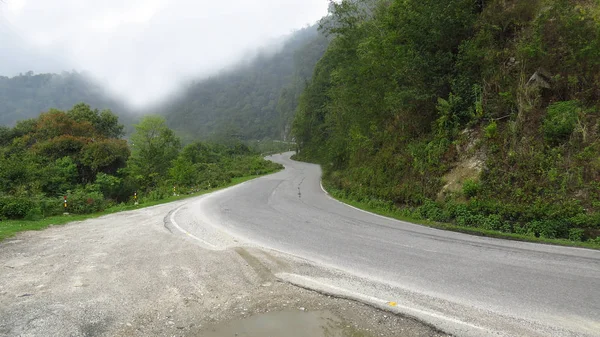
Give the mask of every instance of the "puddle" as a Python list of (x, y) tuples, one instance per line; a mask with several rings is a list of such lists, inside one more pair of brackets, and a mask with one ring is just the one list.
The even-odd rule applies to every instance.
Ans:
[(227, 322), (217, 325), (202, 332), (199, 336), (204, 337), (370, 337), (371, 335), (360, 331), (346, 325), (341, 320), (331, 313), (326, 311), (309, 312), (299, 311), (281, 311), (256, 315), (245, 319)]

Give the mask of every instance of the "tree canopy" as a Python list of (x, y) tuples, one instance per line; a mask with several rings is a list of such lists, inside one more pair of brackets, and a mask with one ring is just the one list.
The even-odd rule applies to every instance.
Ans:
[(564, 0), (505, 1), (451, 0), (406, 0), (352, 1), (332, 2), (331, 15), (322, 21), (321, 29), (334, 38), (316, 66), (312, 78), (299, 100), (293, 131), (300, 148), (300, 157), (323, 163), (326, 181), (341, 193), (362, 200), (380, 200), (384, 203), (427, 210), (437, 220), (551, 237), (569, 237), (570, 231), (584, 229), (592, 238), (598, 225), (594, 217), (600, 212), (597, 162), (585, 159), (600, 151), (600, 135), (597, 131), (600, 91), (600, 28), (598, 1), (578, 2)]

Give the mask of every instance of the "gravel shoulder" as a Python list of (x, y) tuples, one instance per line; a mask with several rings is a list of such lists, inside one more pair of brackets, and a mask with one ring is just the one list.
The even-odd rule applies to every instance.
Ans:
[(212, 326), (223, 322), (245, 318), (260, 313), (285, 310), (328, 311), (365, 336), (447, 336), (433, 328), (410, 318), (395, 315), (352, 301), (327, 296), (283, 282), (274, 276), (273, 269), (288, 270), (307, 267), (305, 263), (255, 248), (231, 248), (221, 251), (209, 250), (184, 235), (173, 233), (166, 224), (170, 212), (191, 200), (136, 210), (51, 228), (37, 232), (24, 232), (0, 244), (0, 336), (200, 336)]

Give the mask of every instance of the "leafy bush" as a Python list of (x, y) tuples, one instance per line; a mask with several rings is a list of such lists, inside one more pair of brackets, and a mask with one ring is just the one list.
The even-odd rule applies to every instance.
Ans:
[(489, 139), (495, 137), (497, 133), (497, 125), (496, 121), (491, 121), (484, 129), (484, 136)]
[(547, 115), (543, 122), (542, 128), (543, 130), (544, 136), (547, 142), (553, 145), (557, 145), (567, 140), (568, 140), (574, 129), (578, 120), (581, 109), (578, 101), (572, 100), (574, 101), (569, 101), (557, 102), (550, 105), (547, 110)]
[(465, 180), (462, 187), (463, 193), (467, 198), (471, 198), (475, 197), (478, 193), (480, 189), (480, 183), (471, 179), (466, 179), (468, 180)]
[(143, 199), (146, 199), (150, 201), (157, 201), (168, 198), (169, 197), (173, 195), (173, 186), (162, 185), (156, 188), (155, 188), (147, 193)]
[(11, 219), (22, 219), (27, 216), (28, 213), (32, 211), (36, 206), (32, 200), (28, 198), (11, 197), (8, 197), (0, 199), (0, 217)]
[(40, 220), (44, 217), (40, 207), (35, 207), (31, 209), (30, 209), (28, 213), (26, 214), (24, 218), (25, 220), (34, 221)]
[(55, 198), (46, 197), (42, 195), (34, 198), (35, 202), (42, 212), (43, 216), (53, 216), (62, 214), (64, 212), (63, 199), (62, 197), (58, 198), (54, 197)]
[(108, 199), (116, 198), (119, 194), (122, 184), (122, 179), (108, 174), (103, 173), (99, 173), (96, 178), (96, 182), (95, 183), (104, 196), (104, 197)]
[(502, 230), (504, 227), (504, 221), (503, 221), (501, 216), (497, 214), (491, 214), (491, 215), (486, 216), (481, 225), (482, 228), (490, 230)]
[(564, 222), (557, 220), (536, 220), (529, 222), (526, 226), (527, 230), (527, 234), (532, 236), (552, 239), (557, 238), (563, 237), (567, 237), (568, 233), (568, 229), (566, 227)]
[(569, 230), (569, 240), (574, 241), (580, 242), (583, 240), (584, 234), (584, 230), (576, 228), (573, 228)]
[(426, 200), (422, 206), (418, 207), (416, 213), (420, 215), (420, 217), (426, 219), (436, 221), (443, 221), (448, 220), (444, 213), (442, 208), (435, 202), (431, 200)]
[(88, 185), (84, 188), (79, 188), (68, 194), (68, 212), (76, 214), (86, 214), (99, 212), (104, 210), (107, 204), (102, 194), (95, 185)]
[(572, 227), (581, 228), (600, 228), (600, 213), (587, 214), (581, 213), (572, 217), (568, 220)]

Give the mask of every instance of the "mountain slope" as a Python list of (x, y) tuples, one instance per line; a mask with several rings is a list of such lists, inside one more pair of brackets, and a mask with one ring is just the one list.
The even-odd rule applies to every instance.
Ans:
[(290, 122), (296, 107), (298, 98), (312, 72), (314, 66), (323, 53), (328, 43), (327, 39), (318, 33), (316, 27), (312, 26), (294, 33), (283, 45), (280, 50), (274, 53), (265, 52), (247, 63), (208, 79), (191, 85), (184, 94), (161, 106), (157, 110), (166, 115), (169, 125), (175, 129), (192, 137), (219, 139), (283, 139), (288, 135)]
[(0, 125), (13, 125), (16, 121), (36, 117), (42, 112), (47, 111), (52, 108), (65, 110), (80, 102), (84, 102), (97, 109), (110, 109), (121, 116), (128, 116), (125, 104), (110, 97), (102, 87), (86, 76), (77, 72), (57, 74), (35, 74), (29, 72), (12, 78), (0, 76)]
[(455, 223), (462, 226), (540, 237), (579, 240), (593, 239), (600, 234), (600, 163), (597, 159), (600, 149), (600, 6), (598, 1), (540, 0), (525, 1), (418, 0), (380, 1), (372, 16), (361, 16), (359, 6), (348, 1), (334, 4), (333, 16), (339, 25), (326, 29), (335, 36), (302, 96), (294, 123), (294, 132), (304, 158), (324, 164), (326, 182), (341, 195), (415, 217)]

